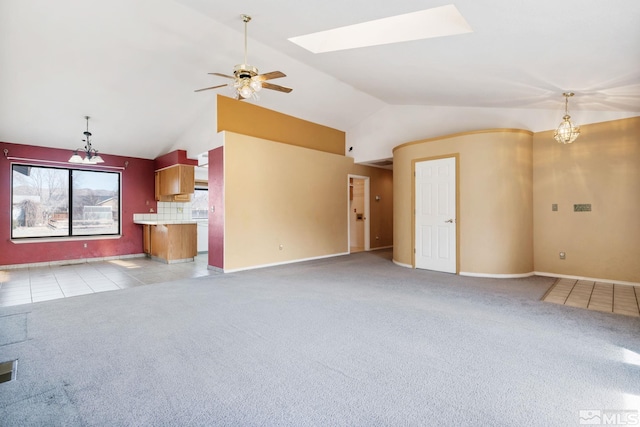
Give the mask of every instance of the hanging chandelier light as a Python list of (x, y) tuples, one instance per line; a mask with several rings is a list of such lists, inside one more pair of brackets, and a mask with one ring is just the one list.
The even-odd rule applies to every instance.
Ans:
[[(93, 164), (104, 163), (104, 161), (98, 153), (98, 150), (94, 149), (91, 145), (90, 138), (92, 135), (89, 131), (88, 127), (88, 123), (90, 118), (89, 116), (85, 116), (87, 123), (87, 128), (84, 134), (86, 138), (82, 141), (86, 143), (85, 148), (79, 148), (73, 151), (73, 154), (67, 162), (72, 163)], [(84, 160), (79, 153), (83, 153), (85, 155)]]
[(562, 121), (554, 133), (555, 140), (559, 143), (566, 144), (570, 144), (574, 142), (578, 137), (580, 133), (580, 128), (572, 123), (569, 116), (568, 111), (568, 101), (569, 97), (575, 96), (573, 92), (566, 92), (562, 94), (565, 98), (565, 114)]

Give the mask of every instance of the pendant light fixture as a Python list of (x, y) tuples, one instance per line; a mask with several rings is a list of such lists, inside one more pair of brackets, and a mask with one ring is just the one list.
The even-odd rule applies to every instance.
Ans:
[(574, 142), (578, 137), (580, 133), (580, 128), (572, 123), (569, 116), (568, 111), (568, 101), (569, 97), (575, 96), (573, 92), (566, 92), (562, 94), (565, 98), (565, 114), (562, 121), (554, 133), (555, 140), (559, 143), (566, 144), (570, 144)]
[[(88, 123), (90, 118), (89, 116), (85, 116), (87, 123), (87, 128), (84, 134), (86, 138), (82, 141), (86, 143), (84, 149), (79, 148), (73, 151), (73, 154), (67, 162), (72, 163), (93, 164), (104, 163), (104, 161), (98, 153), (98, 150), (94, 149), (91, 144), (90, 139), (92, 135), (89, 131), (88, 127)], [(82, 156), (78, 153), (84, 153), (85, 156), (83, 160)]]

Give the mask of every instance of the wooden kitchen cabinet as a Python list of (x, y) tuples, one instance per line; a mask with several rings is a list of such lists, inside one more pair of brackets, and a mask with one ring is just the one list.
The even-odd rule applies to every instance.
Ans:
[(155, 176), (155, 184), (156, 200), (161, 201), (189, 201), (192, 193), (193, 195), (195, 188), (195, 170), (193, 165), (176, 165), (156, 171)]
[(192, 261), (197, 254), (197, 224), (159, 224), (157, 225), (150, 225), (150, 233), (149, 237), (150, 247), (150, 254), (152, 258), (168, 263)]
[(155, 174), (155, 200), (158, 201), (160, 200), (160, 172), (156, 171)]
[(151, 254), (151, 225), (145, 225), (147, 224), (143, 225), (143, 252), (146, 254)]

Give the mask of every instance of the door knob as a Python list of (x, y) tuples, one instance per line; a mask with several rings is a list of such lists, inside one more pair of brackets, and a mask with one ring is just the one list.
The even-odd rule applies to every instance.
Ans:
[(447, 223), (453, 223), (454, 221), (454, 219), (450, 219), (443, 222)]

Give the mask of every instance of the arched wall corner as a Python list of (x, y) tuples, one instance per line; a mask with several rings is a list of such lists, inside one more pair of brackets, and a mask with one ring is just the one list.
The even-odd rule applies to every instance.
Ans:
[(413, 163), (419, 161), (454, 155), (459, 156), (458, 169), (458, 196), (459, 274), (499, 276), (533, 273), (533, 133), (527, 130), (513, 129), (489, 129), (450, 135), (405, 143), (393, 149), (394, 240), (393, 260), (396, 264), (413, 266), (414, 235), (413, 224)]

